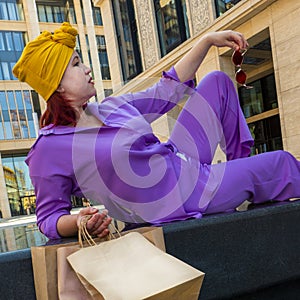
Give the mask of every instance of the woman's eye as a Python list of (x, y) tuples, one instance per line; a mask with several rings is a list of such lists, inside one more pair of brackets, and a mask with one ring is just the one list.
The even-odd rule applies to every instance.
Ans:
[(77, 62), (73, 65), (75, 66), (79, 66), (79, 62)]

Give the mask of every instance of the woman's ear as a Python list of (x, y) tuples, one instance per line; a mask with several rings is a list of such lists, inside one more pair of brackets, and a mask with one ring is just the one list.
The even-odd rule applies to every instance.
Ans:
[(64, 89), (60, 84), (56, 90), (57, 92), (62, 93), (64, 92)]

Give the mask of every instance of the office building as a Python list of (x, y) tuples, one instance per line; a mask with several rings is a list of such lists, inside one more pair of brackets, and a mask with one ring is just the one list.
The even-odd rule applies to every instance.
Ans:
[[(300, 11), (300, 3), (295, 0), (166, 0), (63, 0), (59, 1), (21, 0), (3, 0), (0, 4), (0, 154), (1, 158), (0, 179), (0, 204), (3, 217), (26, 214), (28, 205), (34, 213), (35, 197), (24, 160), (37, 135), (39, 118), (45, 109), (45, 103), (41, 97), (25, 83), (21, 83), (12, 75), (12, 68), (18, 59), (26, 42), (34, 38), (43, 30), (54, 31), (62, 21), (68, 21), (78, 29), (79, 34), (76, 48), (85, 64), (92, 66), (98, 94), (92, 101), (101, 101), (106, 95), (137, 91), (146, 88), (158, 80), (164, 70), (168, 69), (186, 53), (201, 36), (210, 31), (233, 30), (242, 32), (249, 41), (250, 47), (245, 55), (242, 67), (247, 74), (247, 84), (254, 88), (248, 89), (236, 84), (242, 109), (252, 134), (255, 139), (252, 155), (268, 151), (283, 149), (289, 151), (300, 160), (300, 127), (297, 122), (300, 117), (300, 34), (300, 27), (297, 22)], [(197, 74), (195, 81), (199, 82), (204, 75), (213, 70), (220, 70), (225, 72), (235, 81), (236, 68), (231, 61), (232, 50), (228, 48), (218, 48), (212, 47)], [(154, 130), (162, 140), (166, 139), (181, 108), (178, 106), (153, 124)], [(219, 150), (215, 158), (216, 163), (226, 160)]]

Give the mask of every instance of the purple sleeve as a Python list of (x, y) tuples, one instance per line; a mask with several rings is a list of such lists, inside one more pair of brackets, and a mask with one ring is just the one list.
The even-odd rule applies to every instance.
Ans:
[(173, 67), (168, 71), (163, 73), (163, 77), (155, 84), (149, 88), (143, 91), (131, 94), (131, 100), (128, 101), (139, 110), (141, 114), (143, 114), (146, 120), (150, 123), (176, 106), (178, 102), (183, 99), (185, 95), (191, 94), (194, 90), (194, 84), (192, 80), (190, 80), (184, 83), (180, 82), (174, 67)]
[(69, 178), (64, 176), (53, 175), (48, 177), (44, 177), (32, 176), (31, 179), (33, 184), (35, 188), (36, 198), (36, 206), (37, 224), (41, 232), (51, 239), (61, 238), (57, 230), (57, 222), (59, 218), (63, 215), (71, 214), (70, 213), (72, 206), (70, 197), (71, 193), (72, 183)]
[[(178, 77), (177, 73), (174, 67), (171, 67), (170, 70), (166, 71), (163, 71), (163, 77), (175, 80), (175, 81), (180, 82), (179, 78)], [(194, 82), (193, 80), (189, 80), (183, 83), (184, 84), (189, 87), (193, 89), (194, 87)]]

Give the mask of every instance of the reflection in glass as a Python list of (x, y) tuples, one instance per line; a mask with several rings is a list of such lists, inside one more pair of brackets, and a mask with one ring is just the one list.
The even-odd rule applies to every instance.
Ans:
[(1, 51), (5, 50), (5, 46), (3, 38), (3, 34), (0, 30), (0, 49)]
[(276, 88), (275, 83), (274, 74), (272, 74), (253, 82), (248, 84), (254, 87), (251, 89), (246, 89), (242, 87), (239, 88), (239, 96), (241, 107), (246, 118), (256, 115), (261, 113), (278, 107)]
[(101, 69), (102, 79), (107, 80), (111, 79), (110, 73), (109, 64), (106, 47), (105, 37), (103, 36), (96, 36), (97, 47), (98, 49), (98, 54), (101, 67)]
[(251, 133), (255, 143), (251, 150), (251, 154), (253, 155), (270, 151), (281, 150), (283, 149), (282, 138), (280, 123), (279, 115), (275, 115), (275, 116), (262, 120), (252, 123), (248, 124)]
[(157, 24), (162, 56), (166, 55), (166, 54), (172, 50), (184, 41), (189, 37), (189, 31), (187, 18), (186, 11), (186, 5), (184, 0), (155, 0), (155, 7)]
[(3, 80), (10, 80), (11, 77), (10, 76), (9, 67), (7, 62), (2, 62), (1, 65), (2, 72), (3, 76)]
[(94, 25), (103, 25), (101, 13), (100, 7), (95, 7), (93, 6), (93, 2), (91, 1), (92, 2), (92, 6), (93, 16)]
[(113, 6), (117, 37), (122, 68), (123, 76), (124, 81), (126, 82), (133, 78), (137, 75), (142, 72), (141, 57), (138, 40), (137, 28), (134, 8), (132, 0), (117, 0), (113, 2)]
[(40, 109), (37, 92), (32, 91), (31, 93), (28, 91), (17, 91), (0, 91), (0, 109), (1, 115), (0, 122), (1, 120), (0, 139), (4, 140), (27, 138), (36, 138), (36, 127), (34, 122), (33, 113), (37, 113), (40, 118)]
[(2, 161), (4, 176), (9, 202), (12, 216), (35, 213), (35, 198), (34, 189), (31, 182), (29, 175), (29, 171), (28, 167), (25, 162), (26, 156), (3, 156)]
[(18, 32), (0, 31), (0, 39), (1, 59), (0, 68), (1, 80), (17, 80), (12, 73), (12, 68), (15, 64), (19, 58), (26, 43), (26, 34), (23, 32)]
[(20, 20), (24, 20), (23, 8), (22, 1), (20, 0), (1, 0), (0, 5), (0, 20), (16, 20), (16, 21)]
[(32, 223), (27, 225), (22, 226), (8, 227), (4, 227), (0, 228), (0, 253), (8, 252), (13, 251), (30, 248), (33, 246), (38, 246), (45, 245), (48, 240), (37, 228), (36, 224)]
[(215, 0), (215, 4), (216, 12), (217, 17), (221, 16), (224, 13), (242, 0)]
[(74, 11), (74, 5), (72, 0), (49, 1), (44, 1), (38, 0), (36, 1), (37, 5), (37, 9), (39, 22), (60, 23), (65, 22), (76, 23), (76, 19)]

